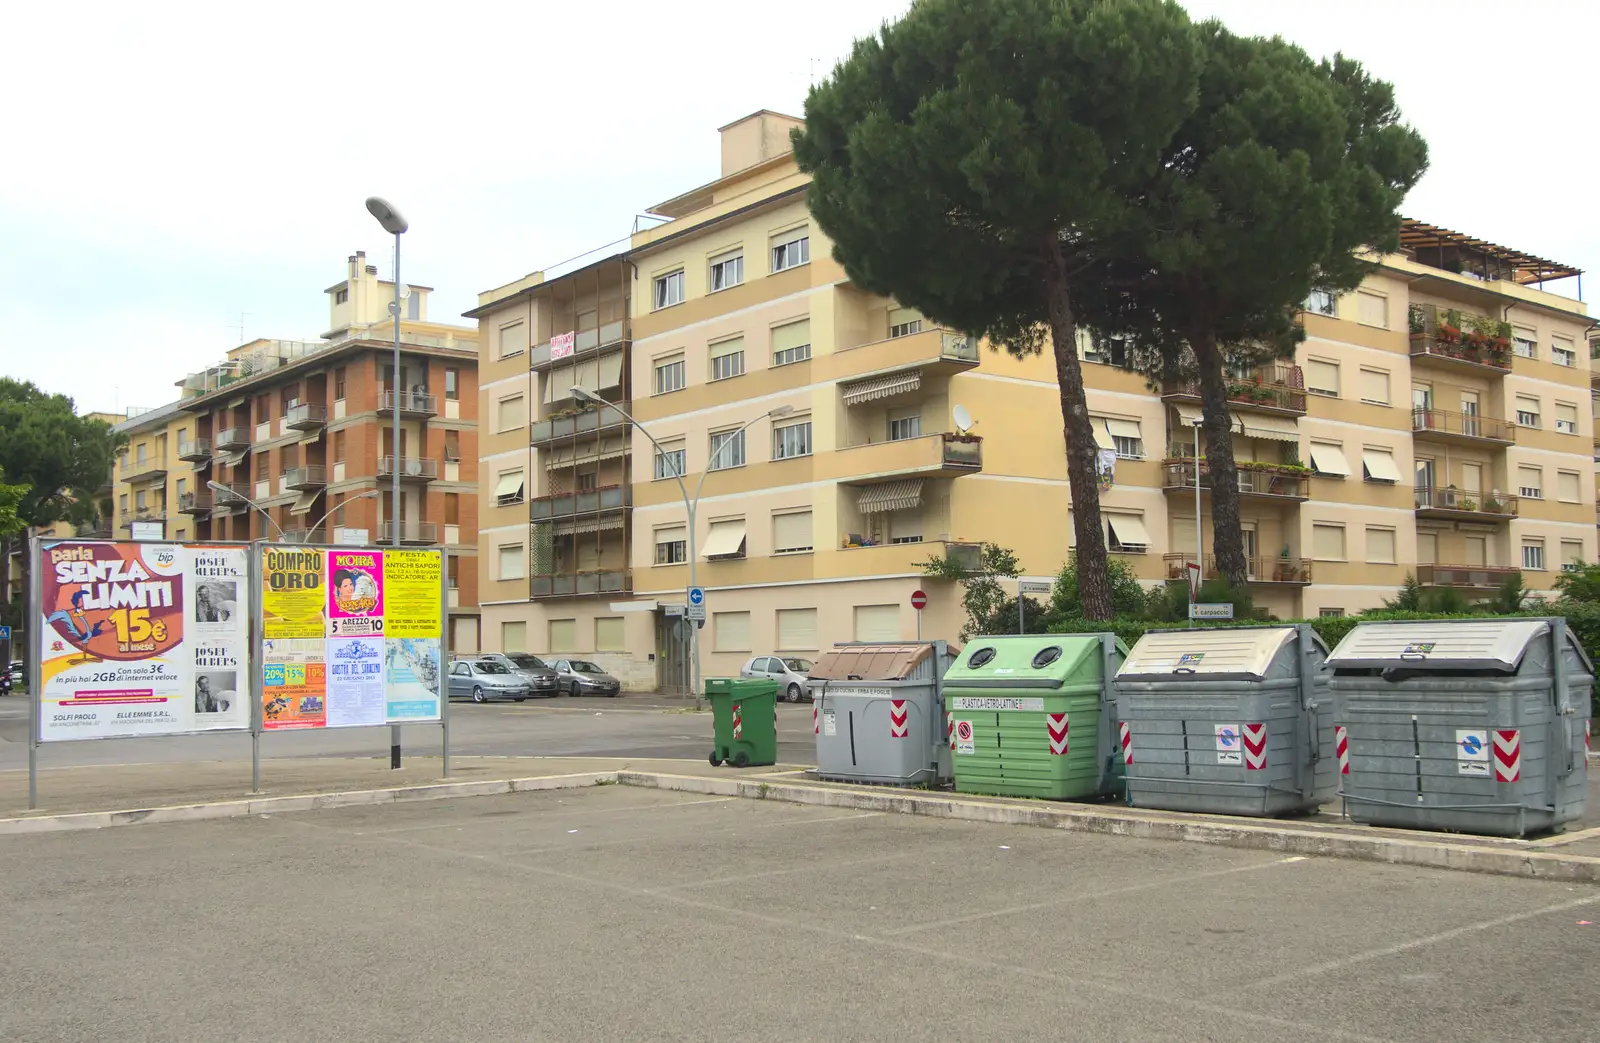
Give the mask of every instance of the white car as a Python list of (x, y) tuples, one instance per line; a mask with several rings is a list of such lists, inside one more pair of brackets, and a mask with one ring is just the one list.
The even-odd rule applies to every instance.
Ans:
[(811, 661), (796, 657), (758, 656), (744, 662), (739, 675), (745, 678), (769, 679), (778, 683), (778, 697), (797, 704), (804, 698), (809, 699), (808, 675), (813, 666)]

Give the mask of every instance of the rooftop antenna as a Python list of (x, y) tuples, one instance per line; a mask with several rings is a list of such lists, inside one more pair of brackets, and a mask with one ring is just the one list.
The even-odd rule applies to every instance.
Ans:
[(228, 328), (237, 330), (237, 336), (236, 345), (242, 345), (245, 341), (244, 335), (246, 326), (245, 321), (247, 317), (253, 314), (241, 311), (240, 316), (240, 322), (237, 324), (229, 324)]

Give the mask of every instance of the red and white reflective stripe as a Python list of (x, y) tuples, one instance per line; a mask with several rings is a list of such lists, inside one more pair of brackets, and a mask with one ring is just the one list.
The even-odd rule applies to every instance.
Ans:
[(737, 740), (742, 737), (742, 703), (735, 703), (732, 710), (733, 738)]
[(1591, 733), (1592, 719), (1585, 719), (1585, 745), (1586, 753), (1591, 751)]
[(1349, 765), (1348, 736), (1346, 727), (1336, 724), (1335, 729), (1336, 750), (1340, 774), (1348, 775), (1350, 770)]
[(820, 735), (820, 724), (818, 706), (813, 702), (813, 715), (814, 735)]
[(908, 713), (905, 700), (895, 699), (891, 701), (890, 730), (892, 738), (908, 738)]
[(1069, 725), (1067, 713), (1048, 713), (1047, 718), (1047, 729), (1049, 737), (1050, 754), (1059, 756), (1068, 754), (1068, 739)]
[(1244, 724), (1242, 730), (1243, 734), (1244, 756), (1246, 770), (1264, 770), (1266, 762), (1267, 729), (1265, 723)]
[(1121, 721), (1120, 726), (1120, 743), (1125, 765), (1132, 765), (1134, 761), (1130, 724)]
[(955, 725), (954, 724), (953, 711), (947, 712), (946, 721), (947, 737), (950, 749), (954, 751), (956, 747)]
[(1520, 780), (1521, 758), (1520, 731), (1513, 729), (1502, 729), (1493, 731), (1493, 745), (1495, 777), (1497, 782), (1516, 782)]

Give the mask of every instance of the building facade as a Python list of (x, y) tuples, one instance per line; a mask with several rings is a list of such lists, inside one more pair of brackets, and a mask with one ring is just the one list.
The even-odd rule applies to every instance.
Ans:
[[(662, 222), (632, 237), (623, 377), (608, 393), (640, 422), (631, 432), (631, 498), (621, 494), (622, 536), (577, 572), (606, 576), (624, 548), (627, 572), (582, 595), (497, 603), (484, 647), (517, 640), (534, 652), (597, 652), (666, 688), (677, 674), (668, 649), (690, 574), (688, 518), (675, 474), (700, 491), (693, 546), (710, 610), (700, 641), (706, 674), (727, 674), (752, 654), (814, 655), (837, 641), (956, 636), (962, 618), (957, 588), (927, 580), (921, 563), (934, 556), (970, 557), (984, 541), (1016, 550), (1028, 578), (1051, 579), (1071, 553), (1073, 540), (1056, 382), (1049, 356), (1016, 358), (853, 286), (805, 208), (805, 179), (786, 149), (793, 118), (762, 111), (722, 129), (722, 177), (650, 209)], [(1307, 301), (1306, 338), (1293, 361), (1235, 372), (1231, 385), (1247, 553), (1255, 601), (1280, 617), (1356, 612), (1392, 597), (1410, 573), (1426, 585), (1486, 594), (1519, 569), (1530, 589), (1548, 591), (1563, 564), (1596, 557), (1594, 417), (1581, 409), (1590, 380), (1586, 306), (1541, 287), (1578, 275), (1574, 269), (1419, 222), (1405, 222), (1401, 252), (1386, 257), (1356, 293)], [(1151, 389), (1114, 343), (1080, 343), (1097, 440), (1118, 459), (1102, 508), (1110, 548), (1150, 584), (1181, 577), (1196, 554), (1214, 572), (1203, 444), (1194, 441), (1200, 399), (1192, 385)], [(515, 575), (521, 504), (480, 546), (480, 562)], [(559, 417), (597, 444), (615, 427), (602, 408), (556, 403), (579, 412)], [(535, 339), (527, 368), (511, 364), (504, 389), (525, 378), (524, 402), (553, 393), (534, 361), (547, 346)], [(491, 292), (477, 313), (486, 347), (491, 321), (505, 324), (522, 284)], [(529, 432), (527, 475), (557, 459), (550, 432)], [(921, 586), (931, 597), (919, 620), (908, 599)], [(520, 561), (536, 558), (531, 519)], [(513, 406), (505, 430), (521, 428)]]

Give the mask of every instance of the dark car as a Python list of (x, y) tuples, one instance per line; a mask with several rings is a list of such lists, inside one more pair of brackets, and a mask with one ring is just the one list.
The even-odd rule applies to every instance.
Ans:
[(577, 659), (557, 659), (553, 664), (562, 692), (570, 696), (587, 695), (617, 697), (620, 693), (620, 681), (593, 662)]
[(451, 662), (449, 677), (449, 697), (468, 696), (475, 702), (508, 699), (522, 701), (529, 697), (529, 686), (521, 675), (500, 662), (480, 659), (470, 660), (464, 659)]
[(559, 694), (557, 671), (535, 656), (525, 653), (494, 653), (482, 655), (479, 659), (499, 662), (516, 672), (527, 681), (532, 697), (553, 697)]

